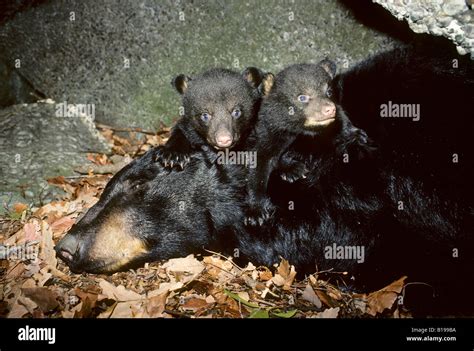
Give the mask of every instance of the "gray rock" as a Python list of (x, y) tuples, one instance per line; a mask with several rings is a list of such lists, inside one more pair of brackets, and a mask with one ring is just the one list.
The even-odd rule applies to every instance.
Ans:
[(40, 98), (44, 97), (40, 92), (36, 91), (30, 83), (23, 77), (19, 73), (13, 66), (12, 64), (6, 64), (0, 57), (0, 108), (15, 104), (36, 102)]
[(474, 39), (474, 24), (468, 24), (470, 25), (466, 25), (464, 29), (465, 29), (465, 33), (468, 38)]
[(274, 72), (293, 62), (312, 61), (328, 56), (347, 66), (379, 51), (390, 47), (392, 42), (385, 35), (360, 25), (346, 8), (336, 0), (299, 1), (295, 2), (279, 1), (271, 2), (233, 0), (222, 2), (154, 0), (125, 0), (118, 3), (113, 0), (52, 0), (19, 13), (0, 29), (0, 50), (9, 62), (17, 58), (22, 60), (21, 73), (31, 81), (36, 88), (55, 100), (79, 104), (95, 104), (97, 121), (113, 125), (149, 128), (158, 128), (163, 120), (166, 124), (178, 115), (179, 99), (169, 84), (175, 74), (184, 73), (191, 75), (214, 66), (222, 66), (241, 70), (251, 64)]
[(45, 179), (60, 175), (71, 176), (73, 168), (88, 162), (85, 156), (87, 152), (99, 152), (106, 153), (110, 151), (106, 142), (97, 131), (89, 119), (85, 117), (58, 117), (56, 113), (56, 104), (50, 103), (37, 103), (16, 105), (0, 110), (0, 157), (2, 164), (0, 171), (0, 197), (5, 198), (14, 194), (21, 194), (30, 202), (38, 203), (47, 199), (53, 199), (62, 193), (59, 189), (48, 185)]
[(450, 1), (445, 1), (442, 6), (442, 10), (449, 16), (453, 16), (460, 13), (465, 11), (467, 7), (467, 4), (465, 0), (448, 0)]
[(394, 16), (400, 20), (406, 20), (413, 31), (417, 33), (429, 33), (435, 35), (441, 35), (446, 37), (453, 41), (457, 47), (457, 51), (461, 54), (471, 53), (471, 58), (474, 58), (474, 38), (472, 33), (472, 29), (474, 24), (474, 18), (465, 0), (435, 0), (430, 1), (420, 0), (401, 1), (385, 0), (373, 0), (373, 2), (378, 3), (391, 12)]

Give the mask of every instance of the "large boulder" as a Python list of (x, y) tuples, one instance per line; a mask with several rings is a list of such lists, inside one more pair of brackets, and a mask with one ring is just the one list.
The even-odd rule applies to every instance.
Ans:
[[(458, 52), (463, 55), (469, 52), (474, 60), (474, 14), (472, 10), (472, 1), (460, 0), (433, 0), (429, 1), (423, 0), (399, 1), (389, 0), (372, 0), (390, 11), (394, 16), (400, 20), (406, 20), (413, 31), (417, 33), (427, 33), (448, 38), (455, 43)], [(470, 7), (467, 3), (471, 3)]]
[(97, 120), (111, 125), (157, 128), (163, 120), (166, 124), (178, 114), (179, 100), (169, 84), (174, 75), (184, 72), (191, 75), (214, 66), (233, 67), (239, 71), (250, 64), (269, 70), (277, 71), (289, 63), (308, 61), (314, 62), (327, 55), (346, 66), (391, 45), (392, 41), (385, 35), (360, 24), (345, 5), (335, 0), (323, 1), (274, 2), (248, 1), (203, 2), (199, 1), (127, 0), (118, 3), (113, 0), (96, 1), (92, 0), (52, 0), (19, 12), (0, 29), (0, 51), (7, 62), (21, 66), (17, 69), (32, 83), (35, 88), (56, 101), (80, 104), (95, 104)]
[(62, 175), (70, 175), (75, 167), (82, 165), (87, 162), (86, 157), (87, 152), (105, 153), (109, 151), (109, 145), (96, 129), (90, 117), (85, 116), (69, 117), (59, 114), (53, 101), (48, 102), (14, 105), (0, 110), (0, 158), (2, 162), (0, 170), (0, 214), (4, 209), (3, 203), (49, 201), (59, 195), (59, 189), (48, 185), (46, 178)]

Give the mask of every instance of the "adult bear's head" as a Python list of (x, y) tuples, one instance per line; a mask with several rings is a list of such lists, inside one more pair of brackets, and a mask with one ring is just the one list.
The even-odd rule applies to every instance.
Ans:
[[(199, 252), (204, 247), (209, 248), (217, 241), (212, 239), (215, 234), (231, 230), (233, 224), (240, 222), (240, 191), (236, 185), (224, 181), (218, 169), (210, 164), (205, 152), (200, 152), (193, 155), (191, 163), (181, 172), (167, 170), (154, 161), (155, 148), (125, 167), (109, 181), (99, 201), (71, 229), (55, 248), (58, 256), (75, 272), (110, 273), (138, 266), (145, 262), (185, 255), (194, 252)], [(229, 177), (233, 182), (239, 178)]]

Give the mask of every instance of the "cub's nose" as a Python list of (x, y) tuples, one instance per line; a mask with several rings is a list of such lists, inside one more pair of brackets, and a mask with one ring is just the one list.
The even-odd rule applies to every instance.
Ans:
[(218, 134), (216, 137), (216, 142), (217, 146), (223, 148), (228, 147), (232, 144), (233, 140), (233, 136), (227, 133), (221, 133), (223, 134)]
[(73, 235), (67, 234), (55, 247), (55, 249), (57, 256), (61, 258), (65, 263), (69, 263), (72, 262), (77, 251), (79, 246), (79, 242), (77, 238)]
[(334, 104), (328, 104), (323, 107), (322, 112), (324, 116), (329, 118), (334, 117), (335, 117), (336, 109), (336, 108)]

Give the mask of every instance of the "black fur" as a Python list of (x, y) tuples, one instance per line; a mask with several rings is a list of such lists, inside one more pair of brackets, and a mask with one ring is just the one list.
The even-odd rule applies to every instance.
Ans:
[[(350, 137), (299, 137), (289, 150), (293, 158), (302, 160), (307, 168), (306, 177), (291, 185), (282, 181), (274, 174), (268, 191), (274, 204), (283, 212), (290, 200), (296, 210), (278, 214), (279, 218), (293, 217), (296, 223), (311, 221), (323, 234), (317, 232), (318, 241), (334, 241), (341, 245), (364, 245), (369, 260), (362, 265), (353, 263), (343, 267), (359, 276), (355, 283), (366, 289), (372, 289), (407, 274), (410, 281), (430, 283), (433, 290), (428, 290), (423, 286), (410, 286), (410, 290), (424, 290), (431, 294), (416, 300), (417, 310), (426, 313), (454, 311), (469, 314), (474, 313), (474, 304), (466, 300), (458, 301), (459, 291), (474, 289), (474, 188), (471, 183), (474, 178), (473, 148), (470, 139), (474, 131), (474, 122), (471, 116), (474, 86), (474, 65), (469, 59), (460, 57), (453, 51), (425, 44), (403, 47), (375, 57), (336, 77), (334, 86), (337, 100), (359, 132), (356, 142)], [(410, 118), (381, 118), (381, 106), (389, 101), (401, 104), (411, 103), (420, 104), (420, 118), (417, 122)], [(364, 145), (364, 134), (371, 138)], [(455, 58), (459, 68), (452, 68)], [(349, 154), (349, 163), (342, 162)], [(453, 162), (455, 153), (459, 162)], [(328, 267), (326, 262), (319, 267)]]
[[(292, 183), (282, 180), (278, 172), (271, 173), (266, 195), (274, 205), (274, 216), (259, 228), (242, 226), (245, 206), (246, 170), (242, 166), (217, 165), (210, 151), (195, 151), (189, 165), (181, 172), (168, 170), (154, 160), (161, 149), (153, 150), (118, 173), (110, 182), (100, 200), (57, 246), (58, 253), (74, 270), (94, 272), (104, 271), (104, 265), (91, 257), (89, 249), (97, 230), (112, 213), (120, 213), (128, 219), (135, 235), (147, 243), (150, 250), (147, 255), (137, 258), (127, 266), (134, 266), (146, 261), (182, 256), (207, 248), (232, 255), (238, 249), (240, 259), (268, 265), (278, 262), (281, 256), (288, 259), (301, 274), (321, 270), (347, 271), (350, 285), (366, 291), (377, 289), (407, 274), (411, 282), (422, 282), (431, 285), (409, 285), (405, 292), (405, 303), (414, 307), (422, 314), (474, 314), (474, 304), (468, 293), (473, 288), (474, 266), (474, 203), (472, 149), (470, 140), (473, 124), (471, 115), (472, 63), (460, 59), (466, 66), (455, 75), (450, 75), (441, 56), (422, 58), (423, 52), (409, 48), (396, 50), (371, 59), (336, 78), (336, 98), (359, 130), (356, 135), (341, 133), (345, 128), (325, 129), (325, 133), (298, 136), (279, 160), (281, 168), (290, 169), (299, 164), (304, 163), (306, 179), (296, 176)], [(380, 102), (389, 99), (405, 104), (402, 88), (410, 91), (411, 103), (422, 102), (421, 119), (417, 122), (406, 119), (380, 118)], [(365, 250), (364, 262), (358, 263), (352, 259), (326, 259), (325, 250), (335, 244), (341, 246), (362, 246)], [(454, 152), (459, 153), (459, 162), (454, 164), (449, 156)], [(419, 289), (429, 293), (421, 298), (415, 298)], [(457, 114), (451, 115), (443, 104), (449, 104)], [(434, 65), (429, 69), (424, 69), (427, 59)], [(406, 67), (407, 61), (423, 67)], [(71, 257), (64, 257), (63, 250), (70, 250)], [(458, 249), (459, 257), (453, 257), (453, 249)], [(185, 204), (183, 211), (179, 209), (180, 200)], [(329, 274), (330, 281), (339, 276)], [(369, 143), (369, 137), (375, 141), (374, 146)]]
[[(274, 209), (266, 195), (269, 177), (273, 171), (278, 168), (281, 157), (299, 138), (307, 137), (317, 139), (322, 138), (332, 140), (339, 136), (350, 138), (355, 142), (367, 143), (366, 135), (352, 126), (342, 110), (331, 101), (331, 82), (335, 75), (336, 67), (334, 63), (326, 59), (317, 64), (297, 64), (287, 67), (274, 78), (274, 82), (263, 99), (255, 130), (255, 144), (249, 147), (257, 152), (258, 163), (256, 169), (250, 169), (248, 192), (248, 200), (249, 206), (245, 220), (247, 224), (254, 225), (261, 224), (271, 216)], [(304, 164), (293, 161), (290, 168), (286, 162), (286, 167), (280, 171), (284, 179), (293, 182), (300, 178), (305, 176), (306, 170)], [(303, 97), (308, 101), (299, 101)]]
[[(172, 168), (177, 167), (181, 169), (188, 163), (190, 154), (204, 145), (209, 145), (217, 149), (238, 147), (241, 141), (245, 139), (255, 121), (260, 101), (260, 95), (258, 88), (264, 74), (257, 68), (249, 67), (242, 74), (226, 69), (212, 69), (192, 79), (184, 75), (179, 75), (171, 83), (182, 96), (182, 103), (184, 110), (184, 114), (174, 127), (170, 138), (163, 149), (156, 155), (158, 160), (166, 167)], [(220, 138), (225, 138), (231, 144), (223, 146), (219, 142)], [(205, 122), (201, 117), (205, 113), (209, 117)]]

